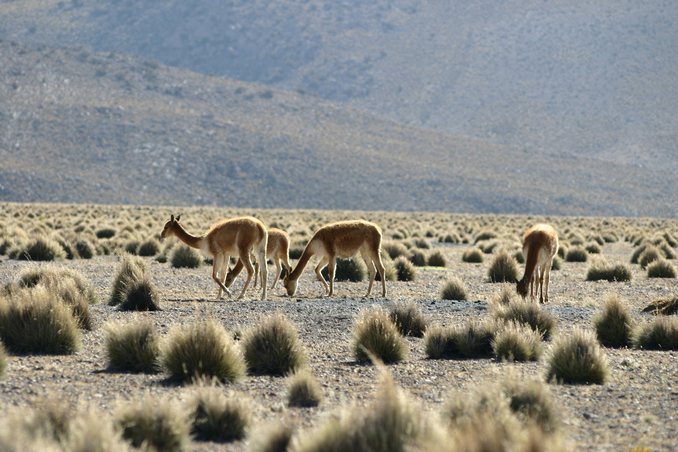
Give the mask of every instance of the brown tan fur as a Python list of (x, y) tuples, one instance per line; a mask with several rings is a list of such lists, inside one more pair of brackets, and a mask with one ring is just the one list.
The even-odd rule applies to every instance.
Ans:
[[(548, 292), (552, 262), (557, 253), (559, 244), (557, 231), (551, 226), (547, 224), (536, 224), (527, 230), (524, 235), (523, 244), (523, 253), (526, 260), (524, 277), (517, 283), (517, 291), (524, 299), (527, 295), (527, 285), (530, 284), (530, 296), (533, 301), (538, 291), (540, 291), (539, 299), (540, 303), (548, 302)], [(538, 281), (538, 286), (535, 290), (535, 281)], [(544, 283), (547, 288), (544, 293)]]
[[(237, 299), (242, 298), (251, 281), (254, 271), (249, 255), (256, 253), (258, 259), (262, 262), (266, 262), (266, 253), (268, 234), (264, 224), (258, 219), (251, 217), (242, 217), (222, 220), (212, 225), (204, 235), (198, 236), (191, 235), (179, 224), (180, 216), (175, 219), (173, 214), (162, 230), (161, 239), (171, 236), (175, 236), (190, 247), (200, 249), (203, 253), (213, 258), (212, 277), (219, 287), (217, 299), (221, 298), (223, 291), (232, 296), (229, 290), (223, 283), (230, 256), (234, 255), (239, 257), (243, 262), (248, 274), (246, 282)], [(267, 291), (267, 270), (265, 266), (261, 270), (262, 293), (262, 300), (266, 299)]]
[[(267, 258), (273, 261), (276, 269), (274, 279), (270, 289), (274, 289), (280, 277), (282, 267), (286, 268), (288, 275), (291, 271), (291, 266), (289, 262), (289, 236), (285, 231), (275, 228), (269, 228), (268, 233)], [(230, 288), (234, 280), (240, 273), (244, 266), (239, 258), (234, 268), (228, 272), (225, 282), (225, 286)], [(256, 287), (257, 281), (257, 276), (259, 269), (259, 261), (257, 260), (255, 264), (255, 272), (254, 287)]]
[[(312, 256), (318, 256), (319, 262), (315, 268), (315, 273), (324, 286), (327, 296), (333, 296), (334, 281), (336, 266), (336, 258), (350, 258), (359, 253), (367, 265), (369, 276), (368, 290), (366, 297), (370, 295), (376, 273), (379, 272), (382, 284), (382, 297), (386, 297), (386, 292), (384, 268), (380, 253), (382, 236), (381, 229), (376, 224), (361, 220), (332, 223), (324, 226), (317, 230), (306, 246), (296, 266), (284, 279), (284, 285), (290, 297), (296, 293), (297, 281)], [(327, 265), (330, 280), (328, 285), (320, 272)]]

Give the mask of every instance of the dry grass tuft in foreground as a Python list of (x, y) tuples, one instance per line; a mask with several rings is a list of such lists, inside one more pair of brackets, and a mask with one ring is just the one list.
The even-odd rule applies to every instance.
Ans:
[(301, 369), (289, 377), (287, 387), (287, 399), (289, 407), (315, 407), (322, 401), (322, 391), (317, 381), (311, 372), (307, 369)]
[(160, 360), (162, 365), (172, 378), (183, 382), (192, 381), (198, 378), (214, 378), (219, 381), (234, 382), (241, 378), (245, 372), (245, 363), (239, 351), (222, 325), (211, 319), (207, 319), (188, 325), (175, 327), (171, 330), (162, 347)]
[(146, 271), (146, 264), (141, 258), (129, 255), (124, 255), (122, 261), (113, 282), (111, 296), (108, 304), (115, 307), (125, 301), (126, 290), (130, 286), (132, 282), (141, 280), (144, 278)]
[(450, 300), (463, 301), (467, 300), (467, 291), (466, 287), (463, 282), (457, 277), (453, 276), (448, 279), (444, 284), (441, 290), (441, 295), (440, 295), (443, 300)]
[(171, 266), (175, 268), (196, 268), (200, 267), (203, 261), (203, 258), (199, 251), (184, 244), (180, 244), (173, 249), (170, 259)]
[(622, 302), (618, 295), (611, 293), (606, 296), (602, 312), (596, 315), (593, 320), (594, 327), (596, 331), (596, 335), (601, 344), (607, 347), (624, 347), (631, 344), (632, 326), (632, 320), (627, 308)]
[(406, 343), (402, 338), (398, 329), (387, 312), (380, 307), (375, 307), (360, 311), (353, 332), (353, 354), (357, 361), (366, 362), (375, 357), (387, 364), (402, 361), (408, 355), (408, 348)]
[(541, 357), (543, 350), (542, 340), (541, 335), (530, 327), (526, 325), (513, 322), (509, 322), (500, 327), (493, 340), (492, 346), (495, 356), (502, 361), (537, 361)]
[(557, 383), (574, 384), (603, 384), (609, 372), (607, 358), (593, 334), (584, 330), (576, 329), (568, 336), (560, 336), (556, 338), (552, 346), (548, 359), (546, 379)]
[(413, 264), (405, 257), (402, 256), (397, 258), (393, 261), (393, 265), (395, 269), (397, 276), (398, 281), (415, 281), (416, 277), (416, 270)]
[(608, 263), (604, 259), (599, 258), (592, 263), (587, 272), (586, 281), (596, 281), (603, 280), (611, 282), (621, 282), (630, 281), (632, 277), (631, 271), (626, 265), (622, 264), (613, 265)]
[(159, 303), (160, 299), (158, 293), (153, 284), (148, 276), (144, 275), (139, 279), (130, 280), (127, 284), (124, 290), (123, 300), (118, 307), (122, 311), (157, 311), (161, 309)]
[(159, 337), (150, 319), (141, 319), (132, 323), (125, 321), (112, 322), (105, 325), (106, 337), (106, 347), (108, 359), (108, 368), (115, 371), (152, 373), (158, 370), (158, 357), (160, 352), (159, 343)]
[(403, 336), (423, 337), (428, 322), (422, 313), (421, 310), (416, 302), (411, 300), (406, 302), (398, 302), (393, 305), (389, 314), (391, 319)]
[(47, 237), (38, 237), (28, 242), (25, 247), (12, 251), (17, 260), (40, 261), (52, 261), (60, 259), (64, 259), (66, 255), (63, 248), (57, 241)]
[(291, 449), (292, 440), (294, 433), (294, 429), (287, 424), (278, 422), (265, 425), (257, 429), (251, 436), (250, 452), (285, 452)]
[(658, 259), (648, 265), (647, 270), (647, 274), (648, 278), (676, 278), (676, 269), (671, 263), (664, 259)]
[(542, 336), (544, 340), (549, 340), (555, 327), (556, 322), (553, 316), (544, 310), (536, 303), (516, 298), (512, 300), (506, 305), (494, 305), (493, 313), (493, 317), (498, 320), (506, 322), (515, 322), (528, 325)]
[(518, 280), (518, 265), (514, 257), (510, 255), (507, 251), (502, 250), (493, 259), (488, 270), (488, 275), (490, 282), (496, 283), (501, 282), (514, 282)]
[(301, 368), (306, 361), (306, 357), (304, 349), (298, 338), (297, 328), (282, 314), (275, 314), (264, 319), (258, 324), (245, 332), (241, 344), (249, 373), (263, 375), (284, 375)]
[(633, 338), (633, 344), (635, 348), (650, 350), (678, 350), (678, 317), (672, 316), (662, 316), (655, 318), (649, 322), (639, 326), (636, 331)]
[(192, 427), (192, 432), (197, 440), (225, 443), (240, 440), (245, 438), (252, 422), (252, 414), (248, 402), (244, 399), (234, 395), (227, 397), (221, 387), (212, 385), (200, 384), (195, 389), (188, 402), (188, 410)]
[(190, 443), (190, 422), (187, 416), (175, 402), (168, 400), (158, 400), (148, 397), (136, 402), (130, 402), (118, 408), (115, 418), (115, 423), (122, 433), (122, 437), (137, 449), (142, 447), (160, 451), (185, 451)]
[(497, 330), (497, 323), (490, 321), (482, 322), (470, 322), (463, 326), (447, 327), (434, 326), (429, 329), (424, 337), (425, 349), (427, 358), (432, 359), (466, 359), (483, 358), (491, 356), (493, 352), (492, 343)]

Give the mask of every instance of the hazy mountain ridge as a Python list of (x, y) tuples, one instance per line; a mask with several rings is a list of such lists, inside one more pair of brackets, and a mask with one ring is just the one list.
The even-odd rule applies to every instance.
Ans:
[(16, 43), (0, 42), (0, 159), (0, 200), (165, 204), (210, 204), (256, 207), (458, 211), (467, 212), (524, 212), (676, 216), (674, 206), (664, 193), (676, 191), (675, 178), (669, 169), (653, 172), (627, 165), (601, 165), (597, 161), (574, 156), (534, 155), (524, 150), (402, 125), (312, 97), (199, 74), (117, 54), (89, 52), (85, 49), (30, 48)]
[(485, 0), (478, 2), (417, 2), (413, 0), (346, 1), (267, 1), (169, 0), (161, 2), (122, 0), (94, 0), (48, 1), (26, 0), (0, 4), (0, 37), (23, 41), (89, 45), (96, 49), (132, 53), (196, 71), (301, 91), (350, 105), (403, 122), (543, 152), (595, 157), (605, 161), (677, 169), (678, 109), (678, 8), (673, 1), (641, 2), (632, 1), (538, 2)]

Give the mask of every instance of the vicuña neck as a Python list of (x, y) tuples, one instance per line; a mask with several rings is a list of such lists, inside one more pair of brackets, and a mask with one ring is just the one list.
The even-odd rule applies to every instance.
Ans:
[(296, 266), (290, 274), (289, 279), (293, 280), (297, 280), (300, 276), (306, 266), (313, 255), (313, 252), (310, 251), (310, 246), (311, 242), (309, 242), (303, 252)]
[(200, 248), (200, 245), (202, 238), (201, 236), (195, 236), (187, 232), (181, 225), (177, 223), (175, 227), (175, 235), (183, 242), (189, 246), (193, 248)]

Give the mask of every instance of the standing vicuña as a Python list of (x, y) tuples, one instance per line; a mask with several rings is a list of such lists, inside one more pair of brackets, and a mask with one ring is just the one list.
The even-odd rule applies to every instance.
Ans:
[[(276, 270), (273, 283), (270, 289), (274, 289), (280, 277), (282, 267), (284, 266), (288, 274), (291, 272), (291, 266), (289, 262), (289, 237), (285, 231), (275, 228), (270, 228), (268, 231), (267, 257), (274, 263)], [(239, 259), (234, 268), (228, 272), (225, 282), (225, 286), (230, 288), (233, 281), (243, 269), (243, 263)], [(259, 259), (255, 264), (255, 278), (254, 287), (256, 287), (257, 276), (259, 271)]]
[[(208, 231), (203, 236), (194, 236), (190, 234), (179, 224), (180, 216), (175, 219), (172, 214), (170, 219), (165, 225), (161, 234), (161, 239), (173, 235), (191, 247), (199, 249), (205, 254), (213, 258), (212, 278), (219, 285), (218, 300), (224, 291), (231, 296), (230, 290), (223, 284), (230, 256), (237, 255), (244, 264), (248, 274), (247, 279), (238, 299), (242, 298), (252, 278), (254, 270), (249, 255), (255, 251), (260, 262), (266, 262), (266, 252), (268, 233), (263, 223), (254, 217), (244, 217), (222, 220), (212, 225)], [(262, 300), (266, 299), (267, 291), (267, 270), (265, 265), (261, 269), (262, 295)]]
[[(366, 297), (370, 295), (377, 270), (382, 281), (382, 296), (386, 298), (386, 292), (384, 268), (380, 254), (380, 249), (382, 237), (381, 229), (376, 224), (361, 220), (332, 223), (324, 226), (317, 230), (306, 246), (295, 268), (284, 278), (284, 285), (289, 296), (293, 296), (296, 291), (298, 279), (312, 256), (317, 255), (320, 260), (315, 269), (315, 273), (324, 286), (328, 296), (332, 296), (336, 266), (336, 258), (350, 258), (360, 253), (368, 268), (369, 278), (368, 290)], [(329, 287), (320, 271), (328, 265), (329, 279)]]
[[(541, 303), (548, 302), (548, 292), (552, 262), (558, 250), (558, 235), (556, 230), (551, 226), (547, 224), (537, 224), (525, 231), (523, 243), (523, 253), (526, 260), (524, 277), (517, 284), (517, 291), (524, 299), (527, 294), (527, 285), (530, 284), (530, 295), (533, 300), (537, 292), (541, 290), (539, 299)], [(534, 289), (535, 279), (538, 279), (539, 288)], [(544, 294), (544, 281), (545, 279), (546, 290)]]

